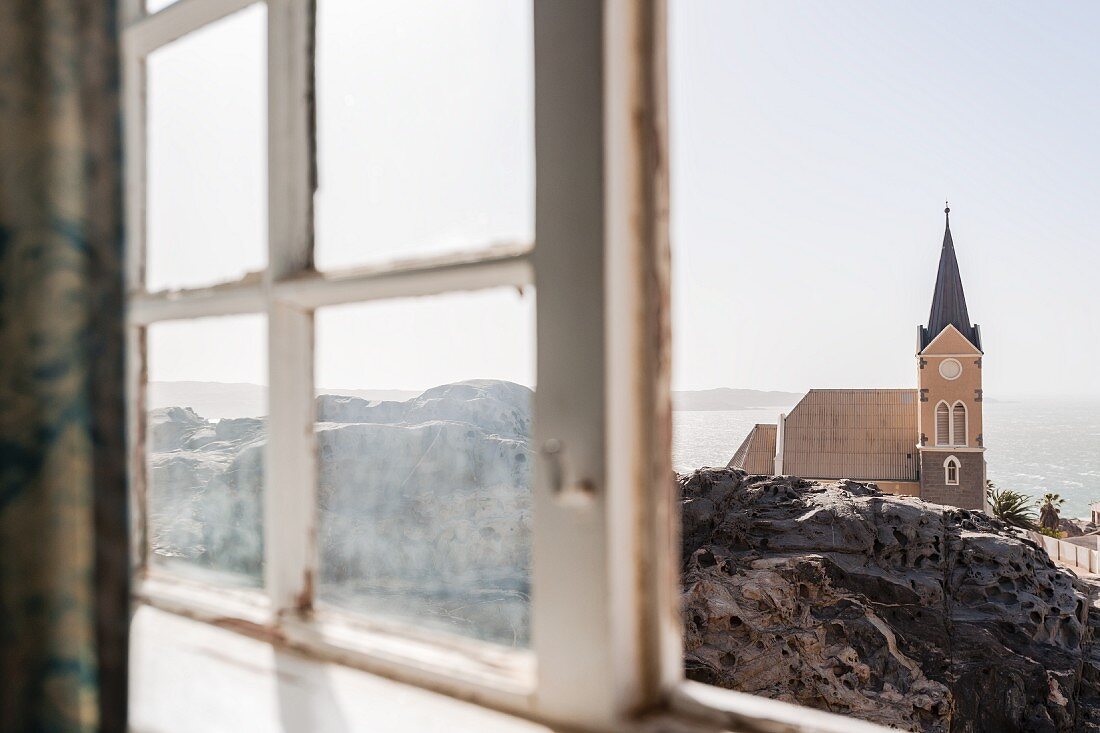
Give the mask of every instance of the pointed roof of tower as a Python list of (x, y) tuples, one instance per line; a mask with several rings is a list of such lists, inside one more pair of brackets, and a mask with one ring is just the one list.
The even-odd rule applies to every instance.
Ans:
[(921, 349), (927, 347), (949, 324), (955, 326), (976, 348), (981, 349), (977, 327), (970, 322), (964, 292), (950, 228), (949, 214), (951, 209), (945, 205), (945, 231), (931, 308), (927, 327), (922, 330)]

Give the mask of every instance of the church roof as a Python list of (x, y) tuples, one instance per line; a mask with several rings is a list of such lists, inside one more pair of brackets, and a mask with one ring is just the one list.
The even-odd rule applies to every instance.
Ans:
[(928, 325), (920, 330), (920, 350), (926, 348), (949, 324), (955, 326), (976, 348), (981, 349), (979, 330), (970, 321), (949, 222), (949, 207), (945, 207), (945, 231)]
[(786, 418), (784, 425), (783, 473), (808, 478), (913, 481), (918, 479), (919, 459), (917, 447), (919, 398), (917, 389), (814, 389), (807, 393)]
[(776, 424), (756, 424), (737, 450), (727, 466), (733, 468), (740, 468), (751, 474), (771, 475), (774, 471), (774, 460), (776, 448)]
[[(917, 481), (919, 477), (919, 457), (917, 448), (919, 396), (917, 389), (814, 389), (807, 393), (784, 420), (783, 474), (822, 479), (850, 479), (873, 481)], [(756, 474), (770, 474), (774, 469), (777, 425), (758, 424), (751, 431), (727, 465)]]

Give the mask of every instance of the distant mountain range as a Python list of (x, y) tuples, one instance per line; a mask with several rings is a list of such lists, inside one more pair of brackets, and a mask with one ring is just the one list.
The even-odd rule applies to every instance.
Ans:
[[(267, 414), (267, 388), (256, 384), (185, 381), (175, 382), (153, 382), (149, 384), (148, 400), (150, 409), (177, 406), (190, 407), (203, 417), (209, 419), (228, 417), (259, 416)], [(706, 390), (673, 392), (674, 409), (682, 411), (714, 411), (777, 407), (789, 407), (802, 398), (802, 393), (725, 388)], [(398, 390), (365, 390), (330, 388), (318, 389), (318, 394), (333, 394), (359, 397), (370, 400), (405, 401), (418, 396), (420, 391)]]
[[(150, 382), (148, 392), (148, 409), (178, 406), (192, 408), (199, 415), (207, 419), (218, 419), (228, 417), (255, 417), (267, 415), (267, 387), (246, 383), (233, 383), (180, 381), (176, 382)], [(331, 388), (321, 388), (316, 393), (352, 396), (377, 401), (405, 401), (420, 395), (420, 391), (396, 390), (359, 390)]]

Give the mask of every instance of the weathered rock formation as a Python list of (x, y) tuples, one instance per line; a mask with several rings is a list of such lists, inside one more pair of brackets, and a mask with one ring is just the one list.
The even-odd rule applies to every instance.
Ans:
[(788, 477), (749, 476), (735, 469), (704, 469), (680, 478), (683, 502), (684, 611), (686, 628), (686, 664), (689, 677), (712, 684), (838, 712), (906, 730), (972, 733), (1099, 730), (1100, 650), (1093, 642), (1098, 613), (1089, 613), (1091, 588), (1051, 562), (1044, 551), (984, 514), (883, 494), (872, 486), (851, 482), (825, 485)]
[(1097, 527), (1088, 520), (1073, 518), (1060, 518), (1057, 529), (1060, 532), (1062, 532), (1064, 537), (1079, 537), (1092, 532), (1096, 531)]
[(262, 580), (262, 503), (264, 422), (253, 417), (208, 421), (189, 408), (172, 407), (151, 410), (148, 422), (150, 448), (148, 505), (150, 538), (155, 560), (182, 561), (186, 566), (235, 574), (243, 582), (258, 585)]
[(320, 457), (320, 519), (317, 538), (321, 559), (319, 594), (322, 600), (380, 615), (390, 615), (506, 644), (525, 644), (529, 633), (529, 596), (532, 450), (530, 446), (532, 390), (517, 384), (492, 380), (475, 380), (433, 388), (406, 402), (372, 402), (354, 397), (319, 396), (317, 438)]
[[(337, 395), (318, 396), (316, 435), (319, 461), (318, 598), (323, 602), (509, 644), (525, 645), (529, 632), (529, 599), (532, 451), (530, 444), (532, 390), (520, 385), (496, 380), (475, 380), (436, 387), (408, 401), (376, 401)], [(265, 423), (256, 418), (208, 420), (186, 407), (169, 407), (150, 411), (150, 531), (155, 558), (235, 575), (242, 582), (261, 582)]]

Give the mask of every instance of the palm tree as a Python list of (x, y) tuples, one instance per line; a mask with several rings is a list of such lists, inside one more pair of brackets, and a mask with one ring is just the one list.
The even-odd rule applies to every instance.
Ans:
[(1049, 492), (1043, 495), (1043, 499), (1044, 503), (1049, 504), (1055, 507), (1062, 506), (1066, 500), (1056, 493), (1049, 493)]
[(1058, 493), (1044, 493), (1043, 502), (1040, 509), (1040, 523), (1041, 527), (1056, 533), (1059, 525), (1060, 517), (1060, 511), (1058, 507), (1066, 502)]
[(1002, 490), (997, 488), (992, 481), (987, 481), (987, 494), (991, 508), (994, 515), (1009, 525), (1026, 529), (1035, 529), (1035, 501), (1025, 494), (1007, 489)]

